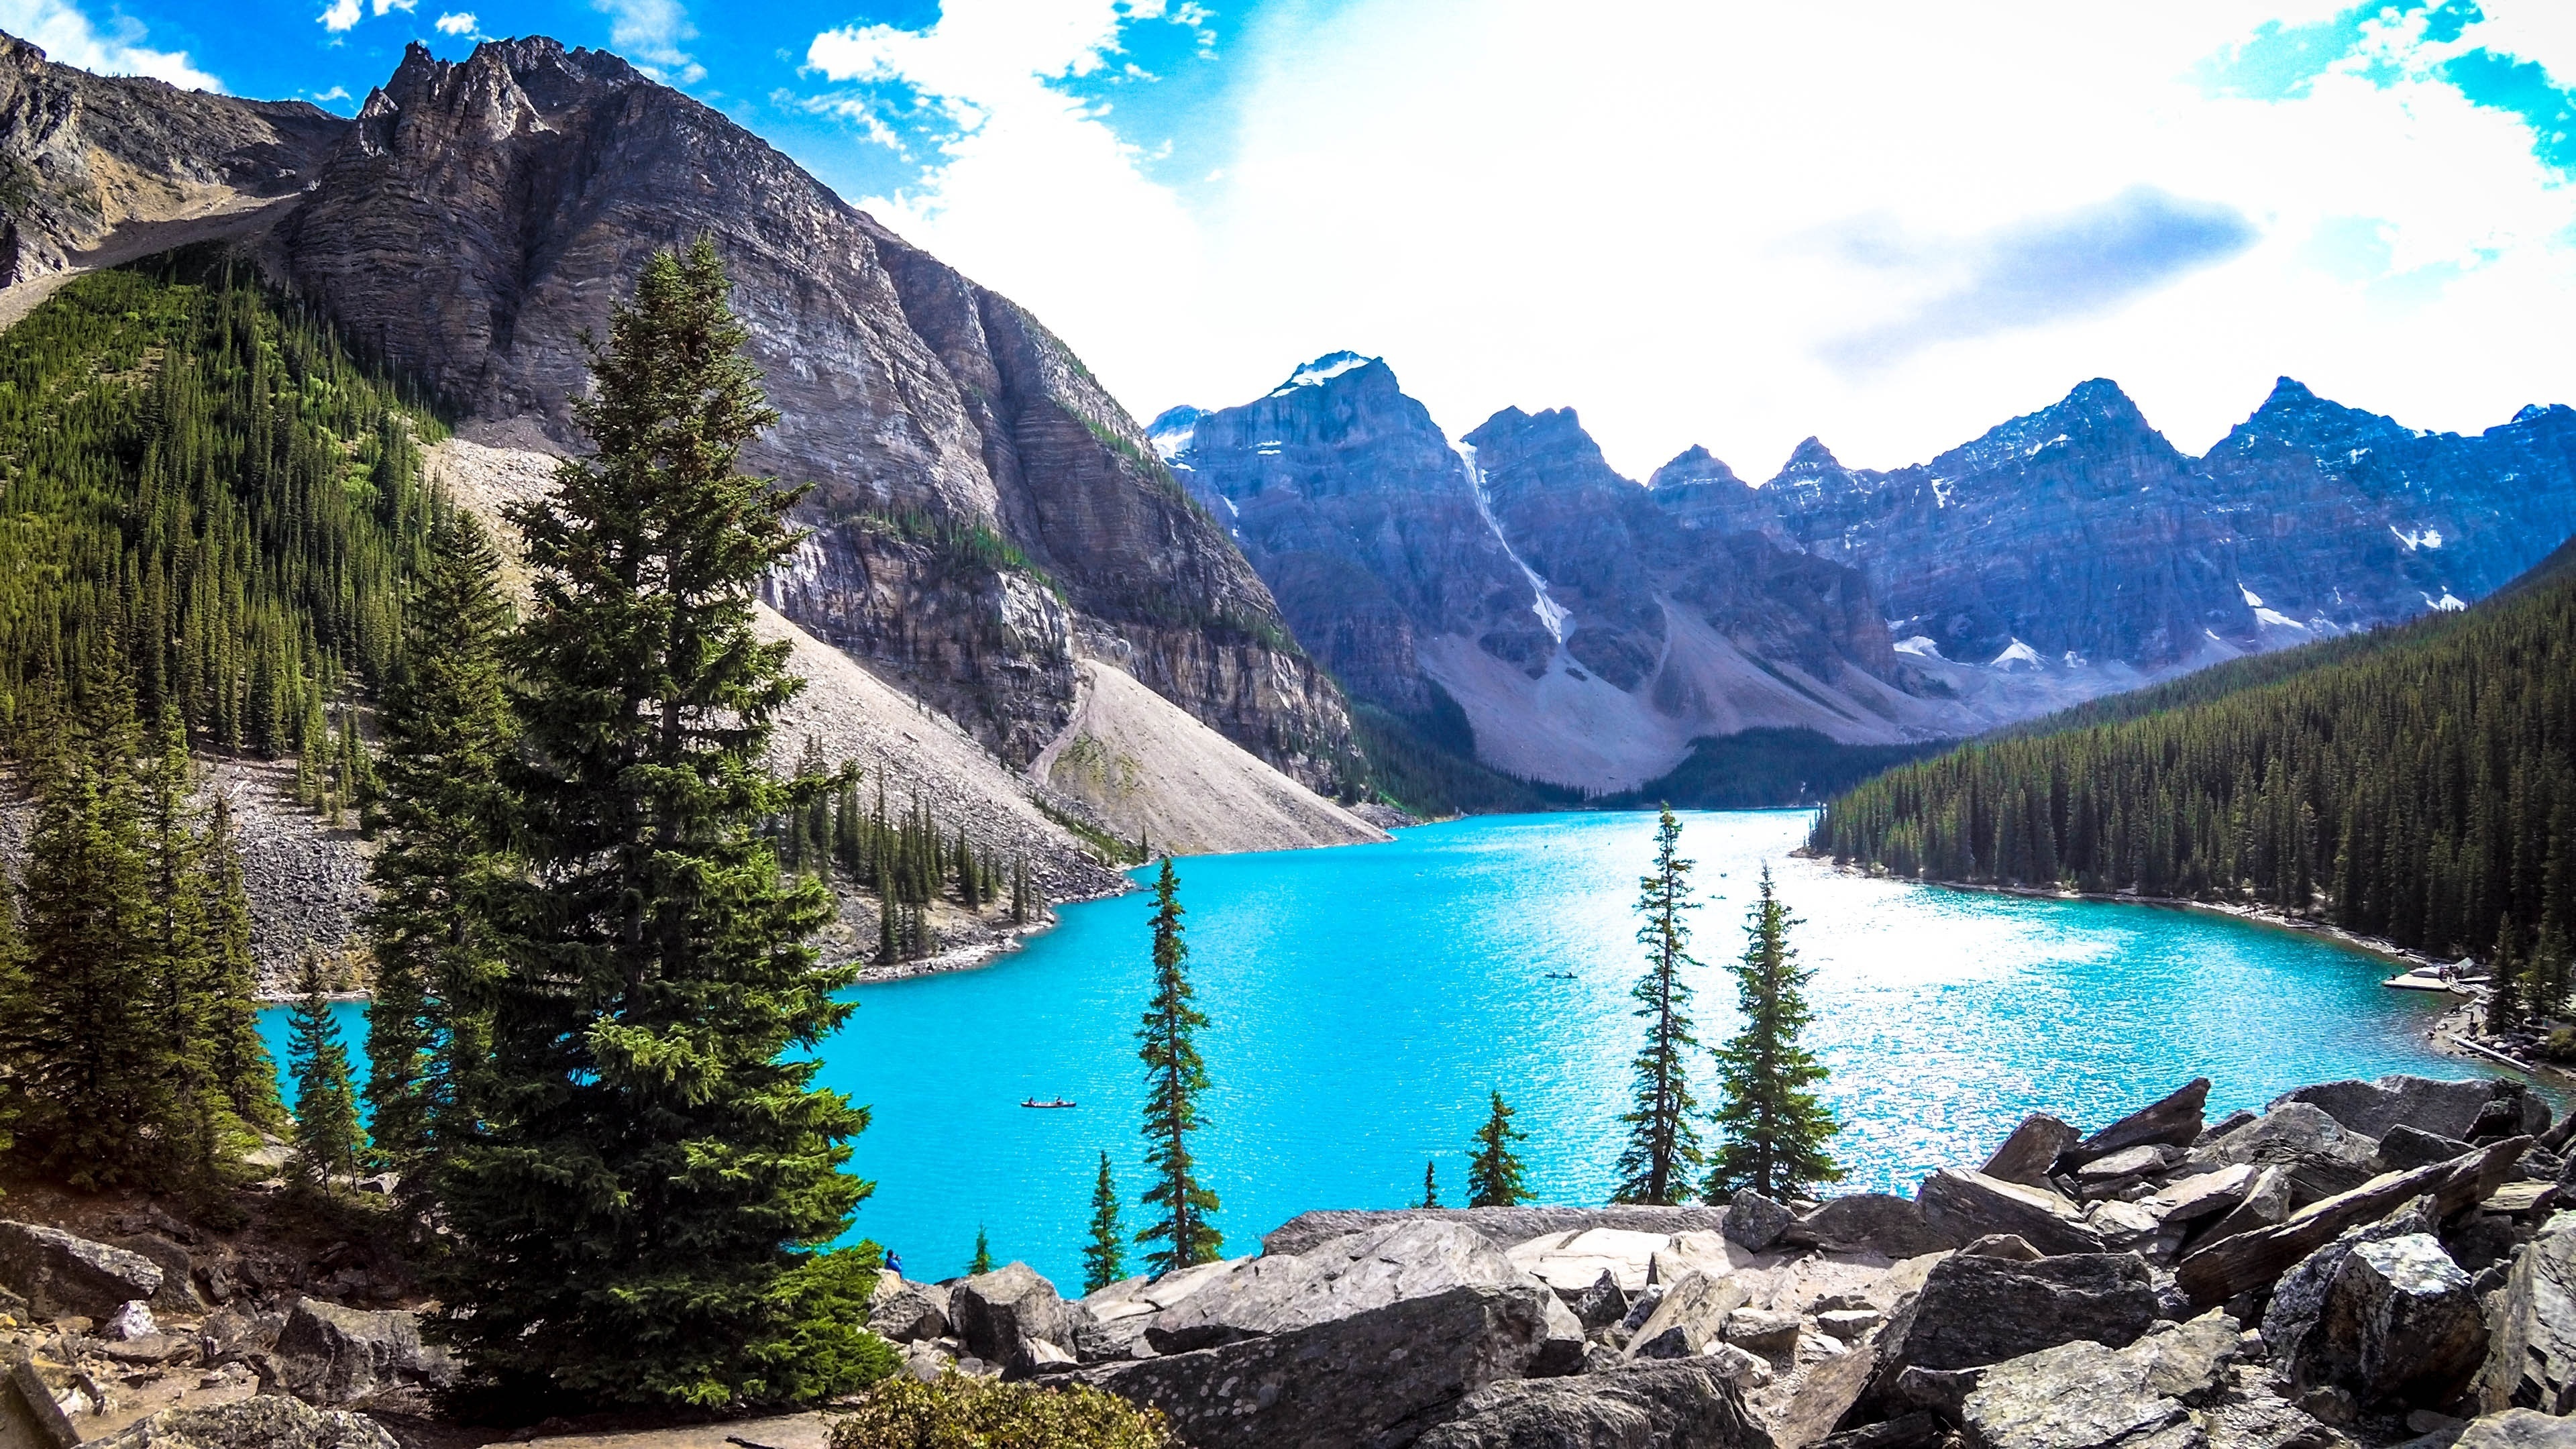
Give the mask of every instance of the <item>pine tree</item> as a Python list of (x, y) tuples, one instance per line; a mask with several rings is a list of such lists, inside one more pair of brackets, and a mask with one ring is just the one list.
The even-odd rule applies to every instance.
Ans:
[(2571, 953), (2568, 939), (2553, 915), (2545, 916), (2531, 954), (2531, 964), (2526, 969), (2526, 978), (2531, 984), (2528, 994), (2530, 1015), (2542, 1018), (2556, 1017), (2565, 1008), (2570, 987)]
[(1439, 1207), (1436, 1173), (1436, 1160), (1426, 1160), (1422, 1199), (1415, 1205), (1422, 1209), (1435, 1209)]
[(145, 924), (135, 943), (133, 969), (154, 993), (155, 1039), (163, 1077), (157, 1095), (162, 1115), (155, 1132), (168, 1155), (170, 1171), (194, 1194), (209, 1195), (217, 1190), (226, 1147), (245, 1136), (227, 1093), (218, 1081), (213, 1036), (220, 985), (203, 857), (206, 842), (197, 823), (196, 781), (175, 707), (165, 707), (154, 738), (155, 750), (137, 775), (138, 837), (145, 880)]
[(1798, 923), (1778, 897), (1767, 864), (1759, 877), (1757, 901), (1748, 910), (1746, 948), (1734, 969), (1743, 1028), (1717, 1052), (1722, 1103), (1713, 1120), (1727, 1137), (1715, 1153), (1702, 1196), (1716, 1203), (1746, 1188), (1778, 1200), (1813, 1185), (1839, 1180), (1842, 1175), (1825, 1148), (1840, 1128), (1812, 1089), (1827, 1079), (1827, 1068), (1799, 1044), (1801, 1032), (1814, 1019), (1801, 990), (1813, 973), (1799, 967), (1787, 933)]
[(1194, 1007), (1176, 872), (1167, 856), (1154, 887), (1155, 907), (1152, 924), (1153, 997), (1139, 1027), (1140, 1057), (1147, 1067), (1148, 1095), (1143, 1124), (1151, 1182), (1140, 1200), (1161, 1215), (1136, 1235), (1138, 1243), (1163, 1245), (1146, 1256), (1148, 1270), (1158, 1275), (1214, 1260), (1221, 1252), (1222, 1236), (1207, 1220), (1220, 1207), (1216, 1193), (1201, 1185), (1190, 1139), (1203, 1124), (1197, 1104), (1209, 1081), (1194, 1039), (1208, 1019)]
[(979, 1224), (972, 1258), (968, 1268), (968, 1276), (980, 1276), (994, 1272), (995, 1264), (991, 1254), (985, 1228)]
[(1471, 1207), (1510, 1207), (1529, 1201), (1531, 1195), (1524, 1186), (1524, 1166), (1510, 1144), (1527, 1136), (1511, 1126), (1513, 1112), (1497, 1089), (1490, 1093), (1490, 1110), (1486, 1122), (1475, 1135), (1468, 1180)]
[(1125, 1275), (1125, 1238), (1119, 1200), (1113, 1179), (1110, 1158), (1104, 1150), (1100, 1155), (1092, 1203), (1090, 1235), (1084, 1251), (1084, 1291), (1086, 1296), (1123, 1279)]
[(207, 902), (209, 1015), (204, 1027), (215, 1081), (239, 1119), (256, 1128), (283, 1126), (287, 1114), (279, 1095), (277, 1070), (259, 1033), (256, 970), (251, 947), (252, 918), (230, 802), (218, 794), (210, 807), (200, 862)]
[(402, 666), (384, 696), (376, 804), (387, 838), (369, 866), (376, 892), (365, 921), (378, 972), (367, 1014), (371, 1138), (380, 1161), (403, 1175), (404, 1196), (420, 1202), (432, 1185), (416, 1179), (443, 1124), (471, 1119), (489, 1039), (488, 1018), (494, 986), (503, 969), (492, 914), (498, 887), (517, 870), (502, 844), (513, 733), (500, 652), (511, 619), (498, 585), (498, 557), (485, 531), (467, 514), (445, 510), (432, 527), (430, 557), (407, 617), (409, 635)]
[(2513, 1029), (2521, 1025), (2524, 1017), (2525, 970), (2517, 949), (2514, 929), (2509, 916), (2501, 924), (2488, 960), (2489, 996), (2486, 1013), (2486, 1028), (2490, 1033)]
[(826, 1251), (870, 1186), (841, 1171), (868, 1116), (837, 1093), (815, 1089), (813, 1047), (848, 1018), (835, 996), (857, 968), (822, 966), (806, 941), (832, 914), (821, 883), (783, 879), (761, 825), (808, 803), (821, 782), (782, 782), (764, 763), (778, 714), (803, 684), (786, 670), (789, 646), (754, 638), (755, 588), (800, 540), (786, 519), (799, 494), (735, 473), (739, 451), (772, 421), (712, 242), (654, 255), (591, 361), (596, 388), (574, 411), (596, 454), (561, 464), (551, 496), (513, 509), (533, 572), (531, 608), (510, 649), (522, 743), (511, 820), (525, 878), (499, 906), (508, 972), (492, 989), (488, 1091), (469, 1139), (443, 1150), (438, 1176), (452, 1249), (439, 1259), (440, 1331), (463, 1349), (475, 1393), (512, 1402), (730, 1407), (811, 1402), (845, 1393), (893, 1369), (890, 1351), (863, 1331), (873, 1266), (856, 1250)]
[(310, 1180), (327, 1189), (334, 1178), (355, 1179), (361, 1137), (351, 1065), (332, 1013), (320, 956), (308, 950), (299, 963), (296, 1001), (289, 1020), (289, 1068), (296, 1084), (294, 1143), (299, 1170)]
[(1647, 947), (1648, 967), (1630, 994), (1640, 1004), (1632, 1014), (1649, 1022), (1645, 1045), (1633, 1060), (1632, 1108), (1619, 1119), (1629, 1127), (1628, 1143), (1618, 1163), (1619, 1180), (1613, 1191), (1614, 1202), (1673, 1205), (1687, 1192), (1687, 1172), (1701, 1161), (1695, 1124), (1696, 1104), (1688, 1080), (1689, 1049), (1697, 1045), (1688, 1011), (1691, 991), (1681, 975), (1683, 968), (1699, 964), (1687, 953), (1689, 934), (1683, 915), (1694, 908), (1687, 877), (1693, 863), (1678, 856), (1681, 825), (1667, 805), (1659, 815), (1654, 872), (1642, 878), (1638, 910), (1645, 918), (1637, 939)]

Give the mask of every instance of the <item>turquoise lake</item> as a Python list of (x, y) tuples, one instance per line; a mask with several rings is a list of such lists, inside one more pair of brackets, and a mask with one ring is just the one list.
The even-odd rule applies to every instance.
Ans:
[[(1426, 1158), (1436, 1162), (1445, 1202), (1462, 1201), (1468, 1141), (1495, 1087), (1517, 1108), (1532, 1185), (1543, 1202), (1593, 1203), (1607, 1196), (1637, 1030), (1627, 992), (1641, 966), (1632, 905), (1653, 844), (1650, 813), (1483, 817), (1405, 830), (1393, 844), (1179, 860), (1211, 1088), (1201, 1153), (1232, 1254), (1257, 1250), (1259, 1235), (1307, 1208), (1400, 1206), (1418, 1197)], [(2312, 936), (2190, 910), (2004, 897), (1853, 878), (1787, 854), (1804, 839), (1805, 812), (1687, 813), (1683, 849), (1698, 862), (1696, 1009), (1703, 1043), (1722, 1041), (1735, 1020), (1724, 962), (1740, 949), (1743, 911), (1764, 862), (1803, 923), (1792, 937), (1813, 972), (1811, 1043), (1830, 1066), (1847, 1190), (1911, 1190), (1935, 1166), (1979, 1161), (2024, 1113), (2040, 1109), (2095, 1126), (2200, 1074), (2213, 1078), (2213, 1116), (2306, 1082), (2400, 1072), (2458, 1078), (2477, 1074), (2425, 1040), (2440, 1002), (2380, 987), (2388, 963)], [(1142, 1080), (1132, 1038), (1148, 985), (1146, 896), (1065, 907), (1060, 927), (983, 969), (860, 988), (852, 1024), (825, 1048), (822, 1081), (874, 1109), (853, 1169), (876, 1183), (857, 1232), (896, 1249), (916, 1278), (962, 1272), (980, 1224), (999, 1259), (1021, 1258), (1069, 1289), (1075, 1285), (1098, 1152), (1108, 1151), (1135, 1226)], [(1075, 1099), (1074, 1111), (1023, 1110), (1029, 1097)], [(353, 1048), (363, 1038), (359, 1006), (341, 1011)], [(263, 1020), (282, 1051), (282, 1010)]]

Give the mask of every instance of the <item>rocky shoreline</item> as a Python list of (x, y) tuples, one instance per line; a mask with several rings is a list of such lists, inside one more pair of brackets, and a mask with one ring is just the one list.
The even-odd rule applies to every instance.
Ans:
[[(2575, 1444), (2576, 1285), (2575, 1169), (2567, 1155), (2576, 1129), (2518, 1080), (2320, 1083), (2210, 1123), (2204, 1078), (2090, 1133), (2046, 1115), (2030, 1116), (1982, 1164), (1936, 1170), (1912, 1197), (1873, 1193), (1783, 1202), (1744, 1192), (1722, 1207), (1507, 1208), (1306, 1213), (1268, 1234), (1260, 1252), (1066, 1299), (1025, 1264), (935, 1284), (881, 1276), (868, 1317), (911, 1373), (1085, 1383), (1161, 1409), (1192, 1449), (1322, 1444), (1455, 1449), (2480, 1449)], [(149, 1211), (93, 1221), (66, 1210), (69, 1225), (0, 1222), (0, 1420), (34, 1427), (40, 1449), (256, 1444), (296, 1449), (374, 1449), (487, 1442), (436, 1415), (454, 1366), (420, 1340), (415, 1301), (340, 1245), (298, 1262)], [(712, 1443), (707, 1429), (639, 1426), (616, 1442), (633, 1449)]]

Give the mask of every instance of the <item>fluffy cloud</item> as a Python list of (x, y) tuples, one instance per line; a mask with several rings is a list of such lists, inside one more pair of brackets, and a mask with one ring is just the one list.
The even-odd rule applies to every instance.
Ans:
[(478, 16), (472, 12), (455, 12), (440, 14), (434, 23), (436, 30), (443, 34), (454, 36), (470, 35), (477, 30)]
[[(1270, 6), (1230, 43), (1235, 88), (1196, 122), (1233, 139), (1219, 177), (1175, 191), (1148, 178), (1144, 158), (1066, 84), (1106, 62), (1133, 12), (1112, 5), (950, 0), (930, 29), (852, 28), (817, 38), (810, 63), (851, 88), (838, 100), (898, 134), (941, 134), (916, 186), (867, 205), (1051, 321), (1136, 411), (1257, 396), (1296, 362), (1341, 346), (1384, 355), (1453, 433), (1503, 405), (1576, 405), (1622, 469), (1639, 474), (1696, 440), (1760, 477), (1811, 431), (1856, 463), (1917, 460), (2099, 374), (2117, 378), (2180, 446), (2204, 446), (2259, 401), (2278, 372), (2420, 426), (2483, 428), (2527, 401), (2576, 400), (2576, 367), (2557, 340), (2576, 327), (2576, 189), (2553, 149), (2576, 41), (2559, 0), (2492, 0), (2479, 10), (2345, 11), (2330, 3), (2175, 0), (2148, 25), (2119, 10), (2011, 0), (1975, 10), (1860, 0), (1835, 10), (1701, 0), (1567, 11), (1542, 0), (1376, 0)], [(2248, 56), (2279, 73), (2246, 82)]]
[(104, 36), (82, 9), (67, 0), (0, 0), (0, 29), (41, 46), (52, 60), (98, 73), (151, 76), (183, 88), (221, 92), (221, 81), (193, 65), (185, 52), (152, 50), (141, 43), (147, 34), (141, 24), (120, 15)]
[(705, 78), (706, 70), (682, 46), (698, 34), (679, 0), (591, 0), (594, 9), (611, 17), (611, 46), (655, 78), (676, 85), (693, 85)]
[(392, 11), (399, 10), (408, 14), (416, 11), (419, 0), (372, 0), (372, 13), (380, 18)]
[(327, 30), (336, 34), (352, 29), (363, 16), (359, 0), (333, 0), (317, 19)]

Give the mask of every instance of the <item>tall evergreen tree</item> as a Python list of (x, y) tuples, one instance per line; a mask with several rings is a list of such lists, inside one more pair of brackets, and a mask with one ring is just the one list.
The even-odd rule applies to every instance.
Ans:
[(2502, 1031), (2521, 1025), (2524, 1017), (2527, 986), (2525, 966), (2517, 949), (2516, 936), (2511, 920), (2508, 916), (2501, 923), (2487, 963), (2489, 986), (2485, 1025), (2488, 1031)]
[(299, 963), (296, 1000), (289, 1017), (289, 1067), (296, 1084), (294, 1141), (299, 1168), (309, 1179), (327, 1188), (334, 1178), (353, 1179), (357, 1174), (361, 1132), (351, 1065), (332, 1011), (319, 955), (308, 950)]
[(996, 1266), (991, 1254), (986, 1229), (979, 1223), (972, 1257), (968, 1269), (968, 1276), (979, 1276), (991, 1273)]
[(1630, 994), (1639, 1005), (1632, 1014), (1648, 1022), (1645, 1044), (1632, 1062), (1632, 1106), (1620, 1119), (1628, 1128), (1628, 1141), (1618, 1164), (1619, 1180), (1612, 1193), (1615, 1202), (1668, 1205), (1679, 1202), (1688, 1190), (1688, 1175), (1701, 1161), (1695, 1122), (1697, 1107), (1688, 1079), (1689, 1052), (1697, 1043), (1688, 1009), (1692, 993), (1681, 972), (1698, 964), (1688, 953), (1689, 932), (1683, 915), (1696, 907), (1687, 876), (1694, 863), (1678, 855), (1681, 824), (1667, 805), (1659, 815), (1653, 872), (1642, 878), (1637, 910), (1645, 917), (1636, 937), (1647, 949), (1648, 967)]
[(1498, 1090), (1492, 1090), (1488, 1118), (1475, 1135), (1468, 1176), (1470, 1207), (1509, 1207), (1529, 1201), (1531, 1195), (1524, 1186), (1524, 1165), (1510, 1145), (1527, 1135), (1510, 1125), (1514, 1114)]
[(1800, 968), (1787, 934), (1798, 923), (1779, 899), (1767, 863), (1759, 878), (1757, 900), (1748, 910), (1745, 950), (1734, 967), (1742, 1029), (1717, 1052), (1722, 1103), (1714, 1117), (1726, 1140), (1716, 1149), (1702, 1195), (1714, 1203), (1746, 1188), (1778, 1200), (1842, 1176), (1825, 1147), (1840, 1128), (1813, 1089), (1827, 1079), (1827, 1068), (1800, 1044), (1801, 1033), (1814, 1017), (1802, 993), (1813, 972)]
[(210, 1008), (205, 1028), (214, 1079), (237, 1117), (253, 1127), (281, 1126), (287, 1114), (279, 1095), (277, 1070), (258, 1031), (256, 967), (251, 948), (251, 913), (230, 802), (219, 793), (210, 805), (200, 865), (206, 893)]
[(828, 781), (778, 779), (764, 764), (777, 715), (803, 684), (787, 670), (788, 645), (759, 643), (752, 630), (756, 586), (799, 542), (786, 517), (799, 494), (735, 472), (739, 451), (777, 417), (766, 405), (713, 243), (702, 240), (685, 254), (656, 253), (591, 359), (595, 388), (574, 410), (596, 453), (561, 465), (551, 497), (513, 509), (533, 573), (532, 606), (511, 647), (522, 743), (511, 820), (526, 879), (498, 909), (508, 972), (491, 989), (489, 1080), (469, 1139), (441, 1149), (439, 1179), (452, 1250), (441, 1258), (442, 1334), (463, 1349), (475, 1392), (564, 1402), (719, 1407), (815, 1402), (892, 1371), (891, 1353), (863, 1329), (874, 1269), (860, 1252), (827, 1249), (870, 1186), (841, 1170), (868, 1114), (815, 1085), (814, 1047), (851, 1011), (833, 997), (857, 968), (823, 966), (805, 941), (832, 913), (821, 883), (783, 878), (762, 824), (805, 805)]
[(1084, 1252), (1084, 1294), (1088, 1295), (1125, 1278), (1125, 1232), (1109, 1156), (1104, 1150), (1100, 1155), (1092, 1203), (1089, 1237)]
[(1436, 1159), (1427, 1159), (1424, 1173), (1422, 1198), (1415, 1206), (1422, 1209), (1435, 1209), (1439, 1207), (1436, 1173)]
[(1163, 1245), (1146, 1256), (1147, 1268), (1157, 1275), (1214, 1260), (1221, 1253), (1222, 1235), (1207, 1219), (1220, 1208), (1216, 1193), (1201, 1184), (1190, 1138), (1203, 1124), (1197, 1104), (1209, 1081), (1194, 1039), (1208, 1019), (1193, 1004), (1177, 876), (1167, 856), (1156, 882), (1152, 934), (1154, 993), (1139, 1029), (1140, 1057), (1147, 1067), (1148, 1093), (1143, 1126), (1151, 1179), (1141, 1201), (1161, 1215), (1136, 1235), (1138, 1243)]
[(478, 1081), (489, 1050), (488, 1019), (494, 986), (502, 973), (501, 944), (492, 919), (497, 890), (516, 873), (505, 843), (513, 733), (501, 653), (510, 618), (498, 585), (498, 557), (482, 528), (468, 514), (444, 510), (433, 528), (428, 560), (407, 618), (410, 633), (402, 665), (384, 696), (375, 806), (387, 834), (369, 869), (376, 893), (365, 920), (378, 972), (367, 1014), (370, 1128), (379, 1159), (404, 1175), (405, 1196), (418, 1199), (431, 1185), (417, 1180), (442, 1125), (472, 1120)]

